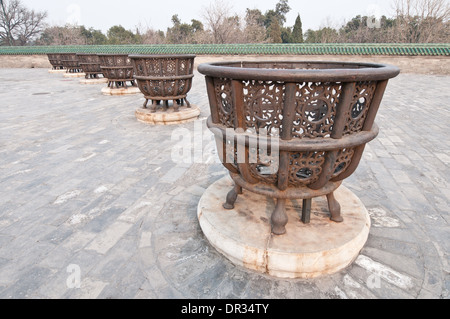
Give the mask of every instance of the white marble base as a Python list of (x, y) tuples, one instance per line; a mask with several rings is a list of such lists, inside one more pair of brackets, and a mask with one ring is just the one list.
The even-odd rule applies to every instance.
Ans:
[(54, 74), (61, 74), (66, 73), (66, 70), (64, 69), (57, 70), (51, 69), (47, 71), (49, 72), (47, 73)]
[(117, 88), (104, 87), (101, 91), (103, 95), (114, 95), (112, 96), (119, 95), (127, 95), (141, 93), (138, 87)]
[(63, 77), (66, 78), (79, 78), (84, 77), (87, 75), (84, 73), (64, 73)]
[(334, 193), (342, 208), (343, 223), (336, 223), (330, 220), (326, 196), (313, 199), (310, 224), (303, 224), (301, 220), (301, 210), (302, 200), (287, 201), (287, 213), (289, 217), (286, 234), (279, 236), (272, 234), (270, 221), (275, 204), (273, 199), (252, 193), (244, 189), (244, 194), (239, 196), (233, 210), (226, 210), (221, 206), (226, 200), (227, 193), (233, 188), (232, 178), (226, 177), (207, 188), (198, 205), (198, 217), (200, 225), (207, 239), (222, 254), (235, 264), (262, 273), (281, 278), (297, 278), (308, 279), (338, 272), (349, 266), (358, 256), (367, 241), (371, 224), (369, 215), (363, 204), (351, 191), (342, 186)]
[(148, 109), (141, 108), (135, 111), (136, 117), (139, 121), (147, 124), (156, 125), (173, 125), (180, 124), (192, 121), (197, 119), (201, 113), (200, 109), (196, 106), (191, 104), (191, 108), (185, 107), (187, 106), (180, 107), (178, 112), (175, 112), (171, 106), (167, 111), (158, 111), (153, 113)]
[(99, 78), (97, 79), (80, 79), (80, 84), (92, 85), (97, 84), (104, 84), (108, 82), (108, 79), (104, 78)]

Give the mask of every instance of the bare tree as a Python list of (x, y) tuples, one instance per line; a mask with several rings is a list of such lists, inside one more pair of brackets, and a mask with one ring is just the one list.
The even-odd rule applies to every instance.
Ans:
[(245, 27), (243, 32), (246, 43), (261, 43), (265, 42), (266, 38), (266, 29), (264, 25), (264, 16), (259, 9), (247, 9), (245, 17)]
[(17, 45), (25, 45), (34, 39), (37, 35), (43, 31), (44, 21), (47, 16), (47, 12), (37, 12), (25, 8), (19, 0), (0, 0), (0, 44), (12, 46)]
[(42, 45), (82, 45), (86, 44), (86, 40), (83, 36), (81, 32), (81, 28), (79, 26), (66, 24), (68, 25), (62, 26), (54, 26), (46, 28), (42, 33), (41, 37), (37, 40), (37, 44)]
[(240, 26), (241, 25), (239, 17), (235, 15), (231, 15), (231, 7), (225, 2), (221, 0), (217, 0), (204, 10), (203, 16), (205, 20), (207, 26), (211, 31), (213, 38), (214, 43), (218, 44), (231, 43), (237, 43), (243, 41), (243, 37), (242, 32)]
[(156, 31), (152, 29), (148, 29), (140, 36), (142, 36), (142, 40), (143, 44), (165, 44), (166, 42), (165, 36), (163, 31), (157, 30), (159, 31)]
[(421, 43), (440, 42), (448, 42), (450, 39), (450, 3), (446, 0), (394, 0), (394, 7), (396, 15), (395, 36), (396, 42), (417, 42)]

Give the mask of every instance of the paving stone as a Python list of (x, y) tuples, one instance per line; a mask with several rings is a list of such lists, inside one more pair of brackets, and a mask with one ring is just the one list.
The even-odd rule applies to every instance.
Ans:
[(241, 299), (244, 294), (249, 281), (252, 276), (247, 272), (243, 271), (230, 263), (226, 263), (226, 269), (223, 274), (222, 282), (217, 281), (216, 298), (223, 299)]
[(99, 211), (101, 212), (85, 226), (85, 231), (91, 232), (102, 233), (107, 227), (115, 222), (118, 216), (119, 216), (127, 209), (122, 207), (110, 207)]
[(111, 278), (110, 283), (103, 290), (99, 295), (98, 298), (105, 299), (131, 299), (135, 297), (139, 292), (139, 290), (142, 286), (147, 280), (145, 276), (142, 272), (139, 266), (135, 262), (131, 261), (127, 264)]
[(360, 282), (351, 276), (350, 274), (346, 274), (343, 278), (339, 286), (345, 294), (348, 299), (376, 299), (376, 296), (368, 289), (364, 283)]
[[(155, 265), (146, 269), (146, 273), (148, 280), (149, 285), (156, 291), (159, 292), (164, 289), (170, 288), (168, 283), (164, 277), (163, 272)], [(161, 296), (160, 292), (157, 296)]]
[[(340, 273), (312, 280), (280, 280), (237, 267), (212, 248), (202, 234), (196, 215), (198, 200), (209, 186), (229, 173), (217, 160), (214, 145), (210, 145), (212, 135), (206, 127), (206, 119), (210, 114), (204, 78), (196, 71), (189, 100), (202, 109), (198, 122), (171, 127), (145, 125), (136, 121), (134, 111), (143, 104), (143, 96), (106, 97), (99, 92), (103, 86), (84, 86), (73, 80), (67, 81), (42, 69), (0, 69), (0, 79), (12, 78), (16, 81), (2, 81), (0, 124), (0, 298), (100, 298), (169, 299), (173, 298), (294, 299), (329, 298), (357, 299), (422, 298), (449, 298), (449, 243), (450, 163), (449, 113), (444, 101), (450, 100), (450, 92), (441, 88), (450, 86), (450, 76), (402, 74), (390, 82), (377, 118), (380, 136), (368, 145), (358, 170), (343, 183), (356, 193), (369, 210), (373, 222), (368, 242), (357, 262)], [(176, 129), (180, 129), (192, 138), (185, 146), (189, 151), (186, 163), (175, 162), (171, 152), (179, 140), (172, 138)], [(70, 278), (69, 265), (80, 268), (80, 288), (71, 288), (66, 284)], [(48, 91), (49, 95), (31, 95)]]
[(85, 248), (88, 250), (93, 250), (101, 254), (104, 254), (108, 252), (132, 226), (133, 225), (128, 223), (122, 222), (116, 222), (109, 227), (109, 228), (105, 230), (90, 242), (90, 244)]
[(39, 241), (44, 242), (48, 241), (50, 243), (57, 245), (61, 244), (66, 239), (73, 234), (73, 229), (67, 226), (63, 225), (57, 228), (57, 229), (41, 239)]
[(64, 295), (66, 299), (95, 299), (99, 297), (102, 292), (108, 284), (107, 282), (103, 282), (95, 279), (87, 278), (82, 281), (81, 287), (77, 289), (71, 289)]
[(367, 247), (363, 249), (362, 254), (366, 255), (372, 259), (378, 260), (382, 260), (384, 265), (388, 266), (397, 271), (408, 275), (417, 278), (422, 278), (424, 273), (423, 268), (423, 260), (419, 259), (415, 259), (388, 252), (374, 248)]
[(376, 274), (370, 272), (366, 269), (361, 267), (357, 265), (353, 265), (349, 270), (349, 274), (359, 282), (362, 282), (367, 289), (374, 295), (376, 299), (413, 299), (417, 297), (406, 291), (395, 286), (384, 280)]
[(135, 296), (134, 299), (141, 300), (150, 300), (155, 299), (158, 297), (149, 283), (147, 279), (143, 284), (139, 289), (139, 290)]
[(373, 247), (385, 252), (389, 252), (395, 255), (400, 255), (408, 257), (414, 260), (419, 260), (423, 258), (421, 250), (419, 246), (413, 243), (409, 243), (404, 241), (399, 241), (395, 239), (391, 239), (378, 237), (372, 234), (371, 234), (365, 247)]
[(10, 286), (6, 289), (0, 292), (0, 296), (4, 299), (27, 299), (32, 298), (34, 293), (38, 290), (40, 286), (48, 280), (48, 278), (52, 273), (51, 269), (32, 266), (31, 268), (24, 272), (20, 279), (12, 286)]

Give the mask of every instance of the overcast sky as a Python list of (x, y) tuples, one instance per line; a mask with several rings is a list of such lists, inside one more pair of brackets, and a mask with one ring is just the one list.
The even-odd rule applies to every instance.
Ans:
[[(161, 0), (157, 1), (143, 0), (49, 0), (21, 0), (28, 8), (48, 12), (47, 22), (51, 25), (62, 25), (76, 22), (80, 25), (101, 30), (105, 33), (112, 25), (121, 25), (127, 29), (134, 30), (137, 25), (165, 31), (171, 24), (171, 17), (177, 13), (182, 22), (190, 23), (191, 19), (197, 19), (202, 21), (202, 12), (215, 0)], [(322, 26), (329, 26), (338, 27), (345, 20), (349, 20), (358, 14), (379, 16), (384, 15), (393, 16), (392, 0), (289, 0), (291, 11), (287, 16), (286, 26), (293, 26), (299, 12), (303, 23), (303, 30), (312, 29), (317, 29)], [(261, 10), (264, 14), (268, 9), (274, 9), (278, 0), (223, 0), (232, 8), (232, 12), (244, 16), (246, 8)]]

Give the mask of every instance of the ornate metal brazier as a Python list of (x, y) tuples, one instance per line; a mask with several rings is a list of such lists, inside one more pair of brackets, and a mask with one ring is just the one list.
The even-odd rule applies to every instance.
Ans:
[[(230, 173), (236, 185), (228, 194), (224, 208), (233, 209), (238, 196), (244, 189), (276, 199), (276, 206), (271, 218), (273, 234), (285, 234), (288, 220), (285, 208), (287, 199), (303, 199), (303, 222), (310, 223), (311, 199), (320, 196), (327, 196), (331, 219), (336, 222), (342, 222), (340, 206), (333, 193), (347, 177), (354, 173), (360, 161), (366, 144), (377, 136), (379, 131), (374, 121), (389, 79), (398, 75), (400, 70), (394, 66), (374, 64), (327, 62), (225, 62), (199, 65), (199, 72), (205, 75), (211, 112), (208, 125), (215, 135), (221, 160)], [(261, 152), (262, 144), (267, 144), (268, 152)]]
[(80, 67), (82, 70), (86, 75), (86, 79), (98, 79), (100, 74), (101, 76), (103, 73), (100, 66), (100, 59), (97, 54), (77, 54), (77, 56), (79, 63)]
[(108, 79), (108, 87), (113, 88), (128, 88), (127, 82), (130, 82), (131, 86), (135, 87), (136, 85), (135, 80), (133, 76), (134, 75), (133, 68), (131, 60), (127, 54), (99, 54), (100, 62), (100, 66), (104, 76)]
[(81, 68), (79, 64), (78, 58), (76, 53), (62, 53), (60, 54), (61, 60), (61, 62), (67, 73), (81, 73)]
[(137, 81), (139, 89), (144, 95), (146, 100), (143, 107), (147, 109), (148, 101), (151, 100), (152, 104), (150, 108), (151, 112), (156, 112), (158, 106), (162, 100), (166, 109), (169, 107), (169, 101), (173, 101), (173, 107), (175, 111), (179, 111), (179, 106), (183, 106), (185, 101), (188, 108), (191, 105), (187, 99), (187, 93), (191, 90), (192, 84), (195, 55), (131, 55), (135, 74), (134, 77)]
[(52, 53), (54, 54), (47, 54), (48, 58), (53, 70), (60, 70), (64, 69), (63, 65), (61, 61), (61, 55), (57, 53)]

